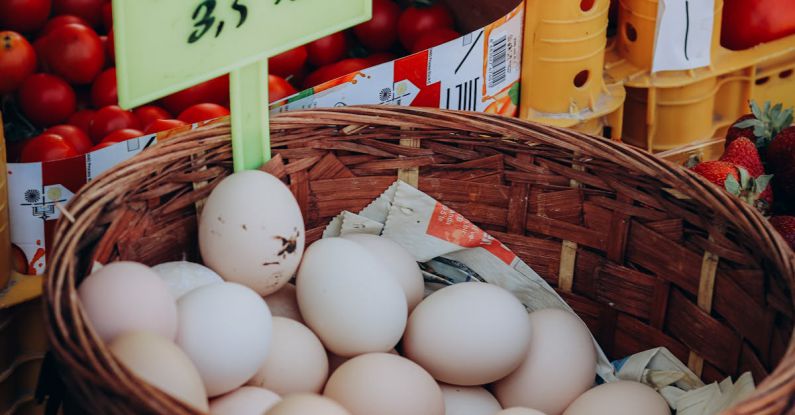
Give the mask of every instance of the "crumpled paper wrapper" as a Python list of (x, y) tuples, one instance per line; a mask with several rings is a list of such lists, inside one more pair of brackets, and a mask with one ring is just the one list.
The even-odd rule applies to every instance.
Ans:
[[(393, 240), (409, 251), (422, 266), (426, 282), (426, 292), (459, 282), (474, 281), (488, 282), (509, 290), (520, 299), (530, 312), (553, 307), (575, 313), (547, 282), (505, 246), (456, 212), (405, 182), (397, 181), (360, 213), (343, 212), (332, 220), (324, 231), (323, 238), (340, 236), (351, 233), (364, 233), (383, 236)], [(601, 382), (624, 380), (641, 382), (657, 390), (679, 415), (712, 415), (728, 408), (746, 398), (754, 391), (755, 385), (750, 373), (745, 373), (735, 383), (730, 379), (706, 385), (684, 364), (665, 348), (652, 349), (611, 363), (594, 338), (594, 345), (597, 351), (597, 374)]]

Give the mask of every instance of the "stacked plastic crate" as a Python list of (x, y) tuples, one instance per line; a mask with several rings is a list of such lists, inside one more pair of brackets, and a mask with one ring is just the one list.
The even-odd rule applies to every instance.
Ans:
[(588, 133), (619, 139), (622, 134), (622, 108), (625, 98), (624, 87), (619, 83), (606, 83), (604, 77), (605, 50), (607, 43), (608, 16), (610, 5), (610, 0), (573, 0), (551, 1), (534, 0), (528, 2), (526, 8), (523, 56), (521, 118), (558, 126), (569, 127)]
[(619, 5), (618, 32), (607, 51), (605, 70), (609, 85), (624, 85), (627, 93), (623, 123), (623, 140), (677, 162), (682, 162), (694, 157), (704, 160), (715, 159), (723, 152), (725, 132), (739, 116), (748, 113), (748, 100), (781, 102), (788, 106), (795, 105), (795, 35), (772, 41), (743, 51), (732, 51), (721, 46), (723, 0), (715, 0), (713, 31), (710, 66), (682, 71), (651, 72), (653, 61), (659, 4), (657, 0), (620, 0)]

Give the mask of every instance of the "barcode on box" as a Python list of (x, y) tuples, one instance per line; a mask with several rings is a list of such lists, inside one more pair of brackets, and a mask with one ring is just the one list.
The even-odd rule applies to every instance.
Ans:
[(497, 37), (489, 39), (489, 47), (488, 64), (489, 68), (488, 73), (488, 84), (489, 88), (494, 88), (505, 82), (507, 77), (508, 49), (507, 33), (503, 33)]

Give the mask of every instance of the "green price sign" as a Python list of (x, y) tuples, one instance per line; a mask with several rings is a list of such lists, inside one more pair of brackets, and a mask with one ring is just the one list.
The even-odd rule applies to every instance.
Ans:
[(118, 94), (120, 105), (125, 108), (132, 108), (224, 74), (230, 73), (233, 148), (236, 170), (257, 168), (270, 157), (268, 121), (267, 58), (319, 38), (368, 20), (371, 15), (372, 0), (113, 0), (114, 22), (114, 36), (116, 51)]

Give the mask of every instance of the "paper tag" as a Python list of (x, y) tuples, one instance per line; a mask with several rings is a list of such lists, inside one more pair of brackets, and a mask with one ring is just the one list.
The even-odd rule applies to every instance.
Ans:
[(656, 72), (668, 70), (687, 70), (711, 65), (711, 51), (712, 37), (715, 14), (714, 7), (714, 0), (660, 0), (658, 8), (657, 31), (652, 72)]

